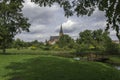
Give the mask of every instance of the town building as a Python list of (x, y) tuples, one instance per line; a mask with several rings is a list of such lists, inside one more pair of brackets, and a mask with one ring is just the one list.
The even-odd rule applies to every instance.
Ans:
[(47, 42), (52, 45), (59, 41), (60, 36), (63, 36), (64, 35), (62, 27), (62, 24), (60, 28), (59, 35), (57, 36), (50, 36), (50, 40)]

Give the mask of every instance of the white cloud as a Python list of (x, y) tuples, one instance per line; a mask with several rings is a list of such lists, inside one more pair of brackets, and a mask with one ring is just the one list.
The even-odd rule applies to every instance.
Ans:
[[(62, 24), (62, 26), (64, 33), (70, 33), (74, 32), (77, 28), (76, 26), (77, 24), (78, 23), (70, 19), (67, 20), (67, 21)], [(60, 25), (56, 27), (56, 32), (59, 32), (60, 28), (61, 25)]]
[(116, 31), (115, 30), (111, 30), (110, 33), (111, 37), (112, 36), (116, 34)]
[(78, 23), (71, 20), (67, 20), (69, 21), (63, 23), (63, 28), (66, 29), (73, 29), (75, 24)]
[(16, 35), (15, 39), (19, 38), (25, 41), (34, 41), (32, 40), (44, 41), (50, 37), (46, 35), (48, 34), (41, 34), (43, 33), (37, 34), (28, 34), (30, 33), (26, 34), (23, 33)]
[(24, 6), (25, 8), (29, 8), (32, 7), (30, 8), (36, 7), (38, 6), (34, 3), (30, 1), (32, 0), (25, 0)]

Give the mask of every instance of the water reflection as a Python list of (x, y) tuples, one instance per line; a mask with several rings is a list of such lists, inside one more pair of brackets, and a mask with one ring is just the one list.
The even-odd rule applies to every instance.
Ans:
[(120, 70), (120, 66), (115, 66), (115, 68), (118, 68), (116, 69)]

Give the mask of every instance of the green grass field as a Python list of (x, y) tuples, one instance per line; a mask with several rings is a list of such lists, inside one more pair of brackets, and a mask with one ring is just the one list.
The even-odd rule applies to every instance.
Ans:
[(114, 68), (111, 67), (105, 64), (97, 62), (77, 61), (76, 61), (71, 58), (66, 58), (53, 56), (41, 55), (0, 55), (0, 80), (120, 80), (120, 72)]
[[(75, 56), (74, 51), (74, 50), (65, 51), (67, 50), (61, 51), (57, 51), (47, 50), (35, 49), (37, 50), (25, 49), (19, 49), (21, 50), (13, 49), (7, 49), (6, 52), (6, 54), (10, 55), (8, 54), (19, 55), (51, 55), (55, 56), (68, 57), (74, 57)], [(2, 50), (0, 50), (0, 53), (2, 53)]]

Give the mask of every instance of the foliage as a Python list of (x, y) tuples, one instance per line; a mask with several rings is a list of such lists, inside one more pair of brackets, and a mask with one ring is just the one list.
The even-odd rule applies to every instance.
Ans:
[(30, 42), (32, 46), (39, 47), (41, 46), (39, 45), (44, 45), (40, 42), (37, 41), (39, 40), (35, 40), (31, 42)]
[(77, 45), (78, 43), (78, 48), (76, 48), (77, 53), (78, 52), (91, 51), (106, 51), (106, 47), (111, 45), (107, 45), (112, 43), (112, 42), (111, 38), (108, 36), (108, 32), (102, 32), (104, 31), (100, 29), (98, 30), (93, 30), (95, 31), (90, 30), (86, 30), (82, 32), (80, 32), (79, 37), (76, 41)]
[(50, 50), (50, 46), (45, 46), (41, 49), (46, 50)]
[(59, 51), (63, 50), (56, 44), (52, 45), (51, 48), (50, 46), (51, 50)]
[(43, 49), (44, 51), (45, 47), (50, 47), (43, 44), (45, 43), (41, 42), (40, 42), (36, 40), (30, 42), (26, 42), (22, 40), (21, 41), (18, 37), (18, 39), (14, 40), (12, 44), (11, 48), (17, 48), (19, 50), (20, 49), (29, 48), (34, 49), (32, 48), (33, 46), (37, 49)]
[(80, 50), (77, 52), (82, 52), (88, 50), (89, 50), (89, 48), (88, 44), (85, 44), (83, 43), (79, 45), (77, 50)]
[(18, 33), (19, 33), (23, 30), (24, 31), (29, 31), (28, 29), (30, 25), (27, 21), (28, 21), (28, 19), (24, 17), (22, 13), (21, 13), (23, 5), (22, 3), (25, 1), (21, 0), (18, 1), (14, 0), (3, 0), (1, 1), (0, 2), (0, 38), (1, 36), (0, 40), (0, 44), (3, 50), (3, 53), (5, 53), (5, 50), (12, 41), (13, 37)]
[(119, 50), (120, 49), (118, 45), (118, 44), (111, 42), (112, 43), (108, 42), (107, 41), (105, 48), (106, 46), (106, 51), (105, 49), (106, 53), (116, 55), (114, 54), (119, 54), (120, 53)]
[(95, 30), (92, 32), (93, 36), (93, 42), (92, 43), (96, 50), (97, 49), (101, 49), (103, 44), (104, 44), (105, 38), (105, 36), (108, 37), (108, 34), (106, 34), (102, 31), (104, 30), (98, 29), (100, 30)]
[(60, 48), (66, 48), (64, 47), (72, 48), (74, 43), (74, 40), (68, 35), (62, 35), (61, 37), (60, 35), (59, 41), (57, 43)]
[(29, 47), (29, 49), (34, 50), (38, 49), (34, 46), (30, 46), (32, 47)]
[(82, 43), (83, 43), (87, 45), (89, 47), (92, 42), (91, 41), (93, 40), (92, 35), (92, 31), (90, 30), (86, 30), (84, 31), (79, 33), (79, 39), (77, 39), (77, 42), (81, 44)]
[(25, 47), (25, 42), (21, 40), (18, 38), (17, 39), (13, 41), (12, 47), (15, 48), (17, 48), (19, 50), (21, 48)]
[(69, 9), (72, 8), (72, 7), (69, 2), (70, 1), (64, 0), (48, 0), (50, 1), (46, 0), (32, 0), (30, 1), (37, 3), (35, 4), (39, 4), (39, 6), (50, 6), (51, 7), (54, 3), (58, 3), (60, 6), (61, 8), (62, 6), (65, 12), (65, 16), (68, 16), (66, 17), (71, 16), (73, 15), (72, 10)]

